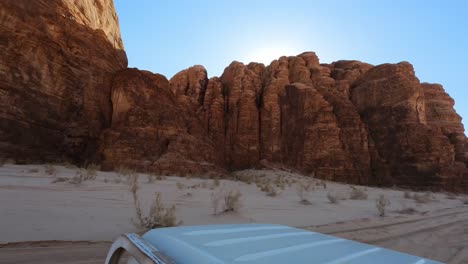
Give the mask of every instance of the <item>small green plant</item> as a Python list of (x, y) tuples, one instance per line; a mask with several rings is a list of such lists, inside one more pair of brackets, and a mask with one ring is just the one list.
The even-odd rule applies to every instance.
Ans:
[(376, 207), (378, 211), (380, 217), (384, 217), (386, 214), (386, 208), (390, 205), (390, 201), (387, 199), (385, 197), (382, 193), (377, 200), (376, 198)]

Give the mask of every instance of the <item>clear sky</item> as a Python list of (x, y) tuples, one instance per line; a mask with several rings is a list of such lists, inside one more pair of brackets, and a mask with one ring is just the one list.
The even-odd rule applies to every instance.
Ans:
[(468, 1), (460, 0), (352, 0), (217, 0), (114, 0), (120, 20), (120, 27), (130, 66), (163, 74), (169, 78), (180, 71), (196, 64), (204, 65), (210, 76), (219, 76), (232, 60), (247, 62), (254, 61), (266, 63), (283, 55), (296, 55), (304, 51), (315, 51), (322, 62), (327, 63), (342, 59), (355, 59), (374, 64), (410, 61), (414, 66), (420, 81), (442, 83), (449, 94), (456, 100), (456, 109), (464, 119), (465, 127), (468, 122)]

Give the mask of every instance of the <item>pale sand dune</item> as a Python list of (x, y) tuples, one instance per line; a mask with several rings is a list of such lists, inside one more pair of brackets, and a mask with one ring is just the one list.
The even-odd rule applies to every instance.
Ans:
[[(349, 185), (327, 182), (327, 189), (317, 185), (307, 198), (313, 204), (309, 205), (300, 205), (295, 183), (274, 197), (269, 197), (253, 184), (228, 180), (220, 180), (221, 186), (211, 190), (214, 180), (190, 179), (175, 177), (168, 177), (164, 180), (147, 183), (147, 176), (140, 173), (139, 182), (140, 188), (139, 195), (145, 206), (149, 206), (155, 192), (160, 192), (165, 203), (177, 205), (177, 218), (187, 225), (237, 223), (253, 222), (282, 224), (299, 227), (306, 227), (323, 232), (385, 246), (412, 253), (427, 256), (430, 249), (422, 250), (413, 245), (429, 240), (425, 231), (436, 230), (438, 226), (456, 228), (458, 233), (463, 234), (468, 216), (468, 209), (459, 199), (448, 199), (446, 194), (438, 193), (433, 195), (433, 201), (422, 204), (403, 197), (403, 191), (367, 187), (368, 200), (343, 200), (336, 204), (331, 204), (326, 197), (331, 192), (348, 197), (350, 189)], [(78, 187), (66, 182), (50, 183), (58, 177), (71, 178), (77, 170), (54, 165), (57, 171), (56, 177), (44, 174), (44, 165), (17, 165), (5, 164), (0, 170), (0, 243), (51, 240), (76, 241), (110, 241), (122, 233), (138, 231), (131, 222), (134, 212), (132, 197), (124, 178), (121, 183), (114, 183), (118, 173), (98, 172), (97, 180), (87, 181)], [(241, 190), (243, 205), (239, 213), (214, 216), (211, 200), (211, 194), (220, 190)], [(440, 260), (454, 259), (452, 263), (460, 263), (457, 259), (465, 260), (467, 235), (459, 241), (464, 244), (446, 253), (438, 251), (433, 255)], [(283, 172), (251, 170), (238, 173), (245, 175), (255, 175), (274, 179), (280, 174), (301, 181), (311, 180), (298, 175)], [(392, 202), (388, 209), (388, 216), (383, 218), (379, 217), (375, 206), (375, 199), (382, 193)], [(188, 187), (206, 182), (206, 187), (177, 189), (177, 181)], [(412, 215), (397, 213), (404, 208), (415, 208), (418, 212)], [(412, 235), (407, 240), (402, 237)], [(392, 223), (403, 223), (398, 226)]]

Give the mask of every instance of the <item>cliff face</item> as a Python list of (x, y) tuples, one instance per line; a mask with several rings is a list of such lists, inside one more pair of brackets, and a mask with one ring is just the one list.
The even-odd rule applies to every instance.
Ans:
[[(200, 173), (217, 167), (232, 170), (261, 166), (264, 161), (288, 166), (319, 178), (364, 184), (397, 185), (416, 187), (442, 187), (450, 189), (462, 189), (466, 183), (467, 163), (467, 142), (461, 120), (453, 108), (454, 103), (440, 85), (421, 83), (415, 75), (412, 65), (406, 62), (374, 66), (356, 61), (340, 61), (330, 64), (321, 64), (314, 53), (309, 52), (293, 57), (282, 57), (267, 66), (255, 63), (245, 65), (236, 61), (227, 67), (221, 77), (208, 79), (206, 70), (201, 66), (194, 66), (175, 75), (167, 84), (146, 86), (163, 90), (151, 96), (151, 101), (158, 102), (158, 108), (142, 105), (143, 100), (136, 100), (128, 108), (166, 115), (166, 118), (154, 117), (141, 119), (147, 128), (177, 131), (171, 136), (150, 132), (144, 136), (130, 120), (124, 122), (128, 128), (128, 133), (125, 137), (139, 142), (128, 143), (123, 137), (111, 137), (106, 149), (107, 153), (118, 153), (121, 149), (118, 142), (127, 142), (125, 154), (113, 159), (103, 158), (115, 164), (130, 161), (137, 167), (147, 166), (152, 170), (161, 171), (161, 163), (167, 164), (162, 171), (169, 172)], [(176, 147), (163, 149), (154, 146), (144, 150), (142, 145), (164, 138), (168, 144)], [(133, 88), (127, 90), (135, 91), (144, 85), (134, 82)], [(114, 90), (119, 88), (125, 79), (116, 81)], [(172, 128), (178, 117), (186, 121), (177, 121), (178, 129)], [(121, 103), (113, 99), (115, 110)], [(136, 94), (148, 94), (141, 90)], [(115, 131), (114, 124), (109, 131)], [(163, 120), (157, 124), (153, 120)]]
[(65, 159), (100, 162), (103, 169), (114, 169), (121, 166), (158, 173), (203, 174), (256, 167), (266, 164), (275, 164), (301, 171), (308, 175), (325, 179), (364, 184), (398, 185), (468, 190), (468, 143), (461, 120), (453, 108), (454, 102), (439, 84), (421, 83), (415, 75), (412, 65), (406, 62), (375, 66), (357, 61), (340, 61), (322, 65), (313, 51), (290, 57), (282, 57), (268, 65), (232, 62), (220, 77), (209, 78), (205, 67), (198, 65), (182, 71), (169, 80), (162, 75), (128, 68), (112, 0), (28, 1), (0, 1), (0, 156), (12, 157), (19, 161)]
[(17, 1), (0, 1), (0, 106), (0, 156), (13, 157), (19, 161), (38, 160), (59, 160), (70, 158), (77, 160), (87, 159), (95, 153), (98, 139), (103, 128), (109, 126), (111, 121), (110, 86), (112, 77), (115, 72), (128, 66), (120, 35), (117, 17), (111, 0), (81, 0), (65, 1), (53, 0), (41, 1), (15, 0)]

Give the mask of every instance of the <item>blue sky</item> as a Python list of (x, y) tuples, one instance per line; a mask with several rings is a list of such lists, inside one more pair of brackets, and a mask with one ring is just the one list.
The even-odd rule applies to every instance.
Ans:
[(352, 1), (340, 0), (317, 1), (311, 0), (142, 0), (115, 0), (122, 35), (130, 66), (163, 74), (169, 78), (179, 71), (196, 64), (204, 65), (210, 76), (219, 76), (232, 60), (245, 62), (256, 61), (266, 63), (282, 55), (296, 55), (304, 51), (315, 51), (322, 62), (326, 63), (342, 59), (354, 59), (376, 64), (391, 62), (410, 61), (414, 66), (420, 81), (441, 83), (455, 100), (458, 113), (465, 118), (464, 123), (468, 124), (468, 86), (466, 78), (468, 74), (468, 1), (404, 0), (356, 0)]

